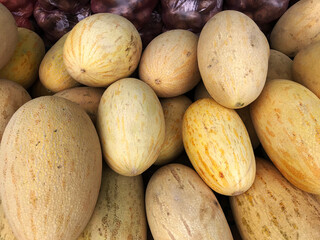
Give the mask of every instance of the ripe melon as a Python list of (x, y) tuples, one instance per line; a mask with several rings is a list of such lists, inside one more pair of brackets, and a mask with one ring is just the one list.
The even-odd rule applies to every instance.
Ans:
[(17, 239), (32, 240), (36, 239), (47, 240), (59, 240), (63, 239), (76, 240), (86, 226), (93, 212), (98, 197), (101, 180), (102, 162), (101, 149), (98, 136), (93, 124), (89, 117), (82, 108), (68, 100), (58, 97), (46, 96), (31, 100), (18, 109), (10, 120), (3, 135), (0, 152), (0, 192), (4, 211), (7, 218)]
[(86, 18), (79, 22), (70, 32), (65, 42), (63, 52), (63, 60), (69, 74), (77, 81), (85, 85), (95, 87), (106, 87), (116, 80), (127, 77), (133, 73), (138, 65), (142, 50), (142, 44), (140, 36), (137, 30), (131, 22), (125, 18), (116, 14), (106, 13), (99, 13)]
[(8, 62), (13, 54), (17, 44), (18, 40), (18, 32), (16, 24), (14, 19), (12, 15), (8, 9), (2, 4), (0, 2), (0, 26), (1, 24), (0, 31), (0, 69)]

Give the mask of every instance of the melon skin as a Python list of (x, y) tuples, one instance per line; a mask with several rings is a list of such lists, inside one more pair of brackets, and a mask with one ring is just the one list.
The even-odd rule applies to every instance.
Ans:
[(0, 69), (7, 64), (14, 53), (16, 47), (18, 42), (18, 29), (15, 21), (11, 13), (4, 5), (0, 3), (0, 22), (1, 26), (0, 31)]
[(149, 168), (154, 163), (158, 157), (165, 139), (165, 120), (162, 106), (157, 96), (150, 86), (138, 79), (132, 78), (124, 78), (110, 85), (103, 94), (99, 103), (97, 119), (97, 127), (103, 151), (103, 155), (106, 162), (114, 171), (122, 175), (129, 176), (135, 176), (139, 175)]
[(268, 80), (264, 89), (259, 97), (254, 103), (250, 105), (250, 112), (253, 124), (264, 150), (268, 155), (274, 164), (289, 182), (304, 191), (316, 194), (320, 194), (320, 129), (319, 121), (320, 117), (320, 99), (312, 92), (301, 84), (289, 80), (281, 79)]
[(280, 240), (290, 239), (313, 240), (320, 239), (320, 203), (315, 195), (309, 194), (295, 187), (286, 180), (271, 162), (260, 158), (256, 158), (257, 168), (256, 176), (253, 186), (246, 192), (237, 196), (230, 197), (230, 203), (233, 215), (241, 236), (242, 240), (253, 240), (262, 239), (267, 240), (282, 239)]
[(101, 149), (97, 133), (89, 117), (84, 110), (72, 102), (58, 97), (47, 96), (34, 99), (23, 105), (11, 118), (4, 133), (0, 150), (0, 169), (1, 173), (0, 180), (0, 190), (2, 203), (5, 214), (17, 239), (40, 239), (44, 240), (77, 239), (87, 224), (93, 212), (98, 196), (101, 182), (102, 160)]
[(125, 18), (116, 14), (106, 13), (99, 13), (88, 17), (79, 22), (70, 32), (65, 42), (63, 50), (63, 60), (66, 68), (71, 77), (82, 84), (93, 87), (105, 87), (118, 80), (129, 76), (134, 72), (138, 65), (141, 56), (142, 48), (142, 43), (141, 38), (137, 30), (131, 22)]
[(1, 114), (0, 125), (0, 141), (2, 138), (2, 136), (7, 124), (12, 116), (16, 111), (20, 107), (27, 102), (31, 100), (31, 97), (27, 91), (19, 84), (13, 81), (8, 80), (4, 79), (0, 79), (0, 110)]

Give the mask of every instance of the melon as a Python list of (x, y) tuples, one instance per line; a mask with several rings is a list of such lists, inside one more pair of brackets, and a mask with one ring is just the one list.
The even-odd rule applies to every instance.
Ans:
[(18, 109), (11, 118), (4, 132), (0, 149), (0, 192), (4, 211), (13, 232), (17, 239), (31, 240), (35, 239), (50, 240), (58, 240), (62, 239), (75, 240), (85, 228), (93, 212), (98, 197), (101, 180), (102, 158), (101, 149), (98, 136), (92, 121), (82, 108), (68, 100), (52, 96), (45, 96), (31, 100)]
[(8, 62), (14, 53), (14, 51), (18, 42), (18, 32), (16, 23), (10, 11), (1, 3), (0, 4), (0, 26), (1, 24), (0, 33), (0, 43), (1, 41), (0, 48), (0, 69)]

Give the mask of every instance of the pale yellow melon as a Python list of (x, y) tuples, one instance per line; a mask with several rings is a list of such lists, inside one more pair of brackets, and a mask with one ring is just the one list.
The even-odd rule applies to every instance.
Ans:
[(293, 75), (293, 79), (297, 82), (305, 86), (320, 98), (320, 58), (319, 60), (320, 52), (320, 40), (299, 51), (295, 57), (293, 61), (292, 71)]
[(112, 169), (118, 173), (127, 176), (135, 176), (141, 174), (155, 162), (160, 153), (165, 137), (165, 121), (162, 106), (157, 96), (150, 86), (140, 80), (133, 78), (125, 78), (117, 81), (108, 87), (101, 98), (98, 110), (97, 127), (101, 142), (105, 160)]
[(125, 18), (116, 14), (106, 13), (99, 13), (90, 16), (82, 20), (72, 29), (67, 38), (64, 46), (63, 55), (64, 63), (69, 74), (77, 81), (85, 85), (95, 87), (106, 87), (115, 81), (128, 76), (134, 72), (138, 65), (142, 50), (142, 43), (141, 38), (137, 30), (131, 22)]
[(50, 96), (46, 96), (31, 100), (18, 109), (11, 118), (4, 132), (0, 149), (0, 188), (1, 198), (5, 214), (17, 239), (31, 240), (35, 239), (50, 240), (59, 240), (63, 239), (74, 240), (79, 236), (86, 226), (93, 212), (98, 197), (101, 180), (102, 156), (98, 135), (90, 118), (77, 104), (62, 98)]
[(83, 87), (74, 87), (76, 88), (72, 88), (61, 91), (55, 94), (55, 96), (58, 96), (69, 100), (75, 103), (76, 103), (83, 108), (90, 117), (94, 124), (96, 123), (98, 108), (100, 101), (101, 98), (105, 90), (105, 88)]
[(18, 42), (18, 32), (17, 28), (16, 23), (10, 11), (1, 3), (0, 4), (0, 27), (1, 25), (0, 32), (0, 69), (8, 62), (14, 53), (14, 51)]
[(191, 105), (191, 101), (187, 96), (182, 95), (177, 97), (161, 99), (160, 101), (163, 109), (165, 121), (165, 139), (163, 144), (159, 155), (155, 163), (156, 165), (160, 165), (165, 164), (173, 160), (181, 154), (184, 149), (183, 145), (182, 136), (182, 122), (184, 114), (187, 108)]
[(267, 240), (284, 239), (298, 239), (313, 240), (320, 239), (320, 202), (313, 196), (295, 187), (287, 181), (275, 167), (269, 162), (265, 160), (257, 158), (257, 172), (256, 178), (251, 188), (246, 192), (238, 196), (231, 197), (230, 200), (233, 215), (243, 240), (253, 240), (262, 239)]
[(145, 210), (144, 189), (142, 175), (131, 177), (129, 177), (118, 174), (111, 169), (106, 167), (103, 170), (101, 186), (99, 197), (95, 209), (88, 225), (78, 239), (79, 240), (126, 240), (132, 239), (147, 240), (147, 223)]
[(172, 30), (162, 33), (151, 41), (143, 52), (139, 66), (139, 78), (151, 86), (159, 97), (174, 97), (179, 96), (189, 91), (194, 87), (195, 87), (200, 80), (200, 76), (197, 58), (197, 52), (198, 36), (195, 34), (187, 30), (178, 29), (176, 30)]
[(12, 116), (22, 105), (31, 100), (31, 98), (28, 92), (19, 84), (15, 82), (3, 79), (0, 79), (0, 134), (0, 141), (1, 141), (3, 133), (9, 121)]
[(266, 37), (260, 30), (256, 23), (249, 17), (241, 12), (230, 10), (226, 10), (218, 13), (211, 18), (204, 26), (200, 34), (197, 52), (200, 73), (205, 86), (209, 93), (216, 102), (226, 107), (234, 109), (245, 107), (255, 100), (261, 92), (264, 86), (266, 79), (268, 67), (269, 51), (269, 45)]
[(225, 216), (219, 203), (211, 189), (206, 185), (194, 170), (181, 164), (168, 164), (157, 170), (152, 176), (148, 183), (146, 191), (146, 206), (147, 218), (150, 229), (154, 239), (159, 240), (187, 239), (194, 240), (204, 239), (227, 240), (233, 240), (231, 232)]
[(59, 39), (47, 52), (41, 62), (39, 70), (39, 78), (42, 83), (44, 87), (53, 92), (57, 92), (74, 87), (81, 85), (72, 78), (66, 69), (63, 60), (63, 47), (67, 37), (69, 33), (67, 33)]
[(300, 0), (287, 10), (281, 17), (277, 22), (272, 31), (270, 37), (270, 42), (271, 48), (279, 51), (285, 54), (290, 57), (294, 57), (299, 51), (307, 46), (320, 40), (320, 18), (319, 14), (320, 8), (320, 1), (316, 0)]

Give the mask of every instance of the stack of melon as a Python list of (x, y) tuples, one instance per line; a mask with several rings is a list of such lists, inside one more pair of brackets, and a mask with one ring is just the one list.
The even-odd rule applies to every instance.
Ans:
[(42, 40), (35, 32), (22, 28), (17, 28), (10, 12), (0, 4), (0, 95), (0, 139), (0, 239), (36, 240), (169, 239), (301, 239), (320, 240), (320, 40), (319, 1), (301, 0), (290, 8), (277, 22), (268, 41), (255, 22), (242, 13), (228, 9), (218, 13), (207, 22), (199, 36), (187, 30), (170, 30), (159, 35), (143, 50), (139, 33), (131, 22), (120, 16), (108, 13), (95, 14), (81, 21), (46, 52)]

